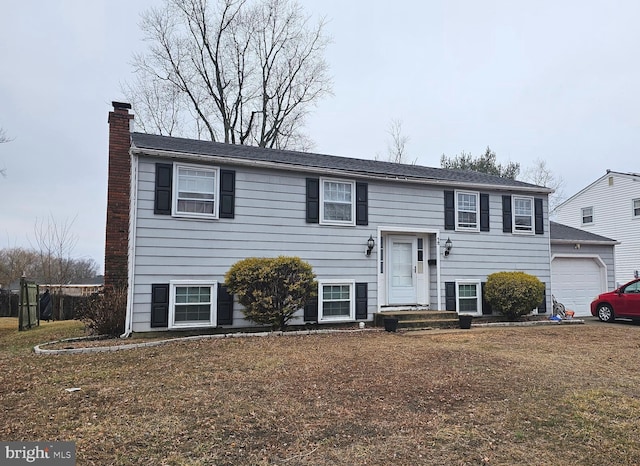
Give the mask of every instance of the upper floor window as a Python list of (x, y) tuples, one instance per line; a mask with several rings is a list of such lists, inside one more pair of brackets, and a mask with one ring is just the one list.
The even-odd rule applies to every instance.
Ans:
[(199, 166), (181, 165), (175, 164), (174, 203), (174, 213), (177, 215), (217, 218), (217, 202), (216, 189), (218, 177), (218, 169)]
[(589, 224), (593, 223), (593, 207), (585, 207), (587, 208), (582, 208), (581, 211), (582, 224)]
[(514, 232), (527, 233), (533, 233), (534, 219), (533, 198), (527, 197), (521, 197), (513, 196), (513, 218)]
[(354, 200), (355, 182), (351, 181), (331, 180), (322, 180), (322, 187), (320, 191), (321, 197), (321, 223), (351, 225), (355, 225), (355, 204)]
[(479, 194), (472, 192), (456, 192), (456, 229), (478, 231), (479, 204), (478, 200)]
[(633, 202), (633, 217), (640, 217), (640, 199), (634, 199)]

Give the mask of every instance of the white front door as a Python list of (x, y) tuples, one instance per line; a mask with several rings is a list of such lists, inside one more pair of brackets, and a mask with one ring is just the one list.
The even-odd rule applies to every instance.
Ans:
[(392, 305), (409, 304), (416, 304), (417, 300), (416, 293), (417, 283), (416, 262), (417, 238), (413, 237), (394, 236), (390, 236), (388, 244), (389, 257), (388, 290), (388, 304)]

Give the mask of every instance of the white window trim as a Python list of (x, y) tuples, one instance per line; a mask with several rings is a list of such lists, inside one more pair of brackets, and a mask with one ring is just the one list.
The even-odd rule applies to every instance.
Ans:
[[(188, 328), (211, 327), (217, 326), (217, 297), (218, 281), (199, 280), (174, 280), (169, 282), (170, 286), (169, 295), (169, 328)], [(191, 322), (183, 323), (181, 322), (175, 323), (175, 304), (176, 287), (197, 286), (201, 287), (208, 286), (211, 288), (210, 319), (209, 321), (197, 322)]]
[[(533, 197), (527, 196), (517, 196), (513, 195), (512, 198), (512, 233), (516, 234), (533, 235), (535, 234), (535, 202)], [(531, 230), (516, 230), (516, 214), (515, 203), (516, 199), (526, 199), (530, 200), (531, 204)]]
[[(480, 232), (480, 197), (479, 192), (467, 191), (455, 191), (455, 231), (469, 231)], [(473, 195), (476, 199), (476, 227), (466, 227), (460, 226), (459, 221), (459, 208), (458, 195), (460, 194)]]
[[(593, 206), (589, 206), (591, 207), (585, 207), (581, 208), (581, 225), (591, 225), (594, 223), (595, 211)], [(587, 209), (591, 209), (591, 220), (590, 222), (586, 222), (584, 221), (585, 215), (584, 211)]]
[[(356, 222), (355, 215), (356, 217), (356, 183), (352, 180), (329, 178), (320, 178), (320, 224), (329, 225), (355, 226)], [(324, 217), (325, 213), (324, 186), (325, 182), (331, 182), (342, 183), (351, 185), (351, 221), (326, 220)]]
[[(220, 184), (220, 172), (219, 167), (215, 167), (204, 165), (178, 163), (174, 163), (173, 170), (172, 203), (172, 216), (186, 218), (195, 218), (218, 219)], [(178, 212), (178, 172), (179, 168), (196, 169), (210, 171), (215, 173), (214, 185), (213, 214), (207, 214), (184, 212)]]
[(458, 314), (461, 314), (460, 309), (459, 285), (476, 285), (476, 289), (477, 311), (474, 313), (466, 312), (462, 313), (463, 315), (482, 316), (482, 291), (481, 282), (478, 280), (455, 280), (456, 303), (456, 307)]
[[(318, 281), (318, 322), (348, 322), (355, 321), (355, 280), (347, 279), (338, 279), (334, 280)], [(332, 285), (344, 285), (346, 284), (350, 286), (350, 313), (349, 317), (336, 316), (324, 317), (323, 314), (323, 286)]]
[(640, 198), (634, 198), (636, 199), (632, 199), (632, 218), (635, 219), (640, 219), (640, 215), (636, 215), (635, 212), (635, 203), (636, 201), (640, 202)]

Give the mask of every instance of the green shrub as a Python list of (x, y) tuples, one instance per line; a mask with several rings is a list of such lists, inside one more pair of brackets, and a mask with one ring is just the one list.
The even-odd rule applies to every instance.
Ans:
[(268, 324), (283, 331), (295, 312), (303, 308), (309, 298), (315, 294), (317, 285), (311, 266), (297, 257), (280, 256), (276, 258), (247, 258), (236, 263), (230, 268), (225, 277), (225, 283), (229, 292), (235, 294), (244, 308), (243, 312), (246, 318), (258, 324)]
[(521, 316), (528, 314), (535, 308), (541, 304), (544, 296), (544, 285), (537, 277), (521, 272), (500, 272), (489, 275), (485, 287), (485, 298), (494, 310), (502, 314), (512, 321)]

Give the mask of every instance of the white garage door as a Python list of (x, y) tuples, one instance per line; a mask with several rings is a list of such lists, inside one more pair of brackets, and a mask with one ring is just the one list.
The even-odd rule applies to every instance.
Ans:
[(557, 257), (552, 260), (552, 293), (560, 303), (564, 304), (566, 309), (574, 310), (576, 316), (590, 316), (590, 303), (597, 295), (605, 291), (603, 281), (603, 272), (602, 265), (593, 258)]

